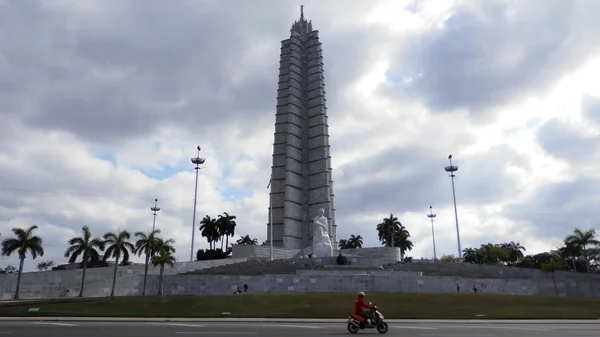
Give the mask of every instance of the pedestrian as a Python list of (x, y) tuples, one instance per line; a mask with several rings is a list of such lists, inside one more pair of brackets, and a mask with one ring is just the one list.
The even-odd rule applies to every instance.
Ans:
[(458, 282), (456, 284), (457, 293), (460, 293), (460, 286)]

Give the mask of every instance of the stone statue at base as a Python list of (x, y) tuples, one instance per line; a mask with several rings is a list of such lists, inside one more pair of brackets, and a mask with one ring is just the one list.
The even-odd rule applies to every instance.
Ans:
[(333, 257), (333, 249), (331, 239), (328, 233), (328, 219), (324, 215), (324, 209), (320, 208), (317, 216), (313, 219), (314, 227), (314, 231), (312, 245), (312, 257)]

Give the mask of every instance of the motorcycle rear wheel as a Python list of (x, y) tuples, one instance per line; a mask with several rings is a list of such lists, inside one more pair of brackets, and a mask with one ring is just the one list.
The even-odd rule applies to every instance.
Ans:
[(348, 322), (347, 328), (350, 333), (357, 333), (359, 331), (359, 327), (356, 326), (351, 323), (353, 322)]
[(377, 330), (378, 332), (384, 334), (382, 333), (387, 333), (387, 332), (389, 328), (387, 323), (385, 322), (380, 322), (377, 326)]

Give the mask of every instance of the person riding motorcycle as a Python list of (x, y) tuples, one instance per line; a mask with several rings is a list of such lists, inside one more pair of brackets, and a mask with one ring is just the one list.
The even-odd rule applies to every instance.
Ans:
[(369, 319), (373, 322), (373, 306), (371, 306), (364, 300), (365, 294), (363, 291), (359, 292), (357, 297), (355, 301), (355, 313), (363, 317), (367, 320), (367, 324)]

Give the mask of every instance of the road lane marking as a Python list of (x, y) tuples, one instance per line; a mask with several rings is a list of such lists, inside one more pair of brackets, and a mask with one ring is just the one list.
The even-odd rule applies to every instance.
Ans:
[(70, 327), (80, 326), (76, 324), (65, 323), (47, 322), (36, 322), (32, 324), (41, 325), (48, 325), (65, 326), (72, 326)]
[(266, 325), (254, 325), (252, 326), (265, 327), (275, 327), (294, 328), (298, 328), (317, 329), (323, 329), (323, 327), (318, 326), (304, 325), (300, 325), (282, 324), (270, 324)]
[(547, 329), (546, 329), (526, 327), (506, 326), (481, 325), (446, 325), (448, 326), (443, 326), (444, 329), (448, 329), (452, 328), (459, 329), (479, 329), (500, 330), (504, 329), (508, 330), (512, 330), (535, 331), (551, 331)]
[(405, 326), (393, 325), (394, 326), (388, 326), (391, 328), (412, 329), (421, 330), (439, 330), (439, 328), (433, 327), (412, 326)]
[(189, 327), (204, 327), (204, 325), (191, 324), (177, 323), (169, 323), (166, 325), (172, 326)]
[(218, 334), (237, 335), (255, 335), (259, 333), (255, 332), (234, 332), (218, 331), (214, 332), (206, 331), (187, 331), (183, 332), (175, 332), (175, 334)]

